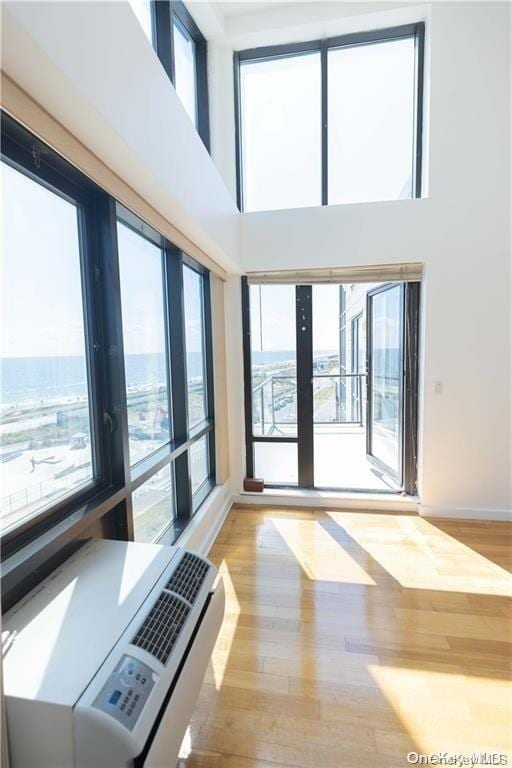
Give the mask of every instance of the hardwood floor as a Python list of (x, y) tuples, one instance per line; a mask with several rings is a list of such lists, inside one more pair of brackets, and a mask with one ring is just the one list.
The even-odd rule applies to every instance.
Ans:
[(416, 516), (349, 512), (232, 508), (210, 554), (224, 578), (227, 600), (224, 622), (190, 727), (191, 752), (182, 764), (188, 768), (274, 768), (287, 765), (299, 768), (367, 768), (407, 766), (407, 753), (505, 753), (512, 766), (511, 609), (511, 527), (505, 523), (429, 521)]

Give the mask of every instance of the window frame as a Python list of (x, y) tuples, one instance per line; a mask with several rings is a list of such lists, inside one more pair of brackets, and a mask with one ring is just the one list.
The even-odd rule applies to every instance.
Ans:
[[(283, 489), (313, 489), (319, 491), (339, 491), (357, 493), (375, 493), (373, 489), (350, 488), (327, 488), (314, 484), (314, 439), (312, 373), (313, 368), (312, 297), (312, 285), (293, 283), (296, 292), (297, 374), (297, 436), (261, 436), (253, 433), (253, 415), (250, 288), (247, 276), (242, 276), (241, 281), (242, 333), (243, 353), (245, 446), (246, 479), (255, 478), (254, 444), (259, 443), (283, 444), (292, 443), (297, 444), (298, 483), (293, 485), (266, 482), (264, 487)], [(419, 371), (419, 347), (421, 284), (417, 282), (403, 282), (403, 289), (405, 296), (404, 337), (404, 399), (402, 459), (401, 490), (380, 490), (379, 493), (391, 496), (404, 493), (415, 496), (417, 489)]]
[(243, 130), (241, 104), (241, 87), (240, 68), (244, 62), (256, 62), (276, 58), (287, 58), (314, 51), (320, 52), (321, 65), (321, 111), (319, 115), (321, 122), (321, 185), (321, 206), (329, 205), (328, 193), (328, 53), (330, 49), (368, 45), (413, 37), (415, 42), (414, 132), (412, 199), (422, 197), (423, 127), (424, 55), (425, 22), (421, 21), (415, 23), (297, 43), (261, 47), (236, 51), (233, 57), (234, 77), (235, 130), (236, 178), (237, 207), (244, 213), (243, 164), (242, 142)]
[(207, 66), (207, 42), (193, 18), (183, 2), (172, 0), (151, 0), (151, 7), (153, 26), (153, 44), (157, 54), (171, 82), (175, 87), (174, 22), (175, 18), (188, 34), (194, 43), (195, 51), (196, 114), (196, 129), (206, 148), (210, 153), (210, 137), (209, 104)]
[[(3, 609), (7, 610), (91, 536), (134, 540), (132, 493), (165, 466), (170, 465), (173, 472), (174, 517), (154, 541), (163, 544), (173, 544), (216, 484), (214, 393), (210, 272), (116, 200), (11, 117), (1, 111), (2, 159), (63, 197), (86, 207), (86, 239), (83, 246), (83, 305), (86, 328), (86, 352), (94, 388), (89, 390), (89, 404), (96, 417), (91, 422), (92, 443), (99, 453), (94, 465), (102, 470), (95, 482), (49, 504), (40, 512), (1, 536)], [(132, 466), (130, 461), (117, 228), (118, 220), (162, 249), (162, 283), (170, 409), (170, 438), (168, 442)], [(183, 270), (185, 263), (203, 276), (203, 301), (207, 418), (192, 431), (188, 431), (183, 292)], [(209, 475), (192, 497), (188, 455), (190, 447), (205, 434), (209, 440)]]

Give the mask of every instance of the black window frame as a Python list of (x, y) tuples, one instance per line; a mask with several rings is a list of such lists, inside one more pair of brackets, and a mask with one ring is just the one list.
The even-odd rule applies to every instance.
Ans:
[[(10, 116), (1, 111), (2, 159), (36, 181), (84, 208), (83, 299), (87, 323), (86, 342), (88, 359), (92, 358), (89, 401), (94, 414), (94, 445), (97, 449), (96, 464), (102, 470), (94, 482), (48, 505), (38, 513), (1, 535), (2, 575), (2, 610), (7, 610), (91, 536), (134, 540), (132, 493), (168, 464), (173, 469), (174, 517), (155, 539), (157, 543), (173, 545), (216, 484), (212, 320), (209, 271), (116, 200)], [(162, 283), (165, 311), (165, 329), (167, 346), (171, 434), (168, 442), (135, 464), (130, 464), (126, 390), (117, 227), (118, 220), (161, 248), (163, 262)], [(207, 413), (207, 418), (192, 430), (188, 430), (183, 295), (183, 268), (186, 263), (202, 275)], [(207, 436), (209, 451), (209, 474), (193, 496), (191, 491), (189, 457), (190, 447), (203, 436)]]
[[(254, 455), (254, 445), (258, 443), (297, 444), (298, 482), (294, 485), (266, 482), (265, 487), (284, 489), (314, 489), (318, 491), (342, 491), (357, 493), (375, 493), (373, 489), (350, 488), (324, 488), (314, 484), (314, 437), (312, 376), (313, 364), (313, 314), (312, 285), (294, 284), (296, 296), (296, 335), (297, 395), (297, 434), (293, 436), (258, 435), (253, 433), (253, 416), (250, 293), (248, 278), (244, 275), (241, 280), (242, 331), (244, 391), (245, 452), (246, 478), (255, 478)], [(404, 383), (402, 463), (401, 488), (397, 490), (380, 490), (379, 494), (397, 495), (403, 492), (415, 496), (417, 489), (419, 354), (420, 282), (404, 282), (403, 289), (405, 297), (404, 340)]]
[(196, 129), (206, 148), (210, 153), (210, 132), (209, 107), (207, 57), (207, 42), (193, 18), (183, 2), (171, 0), (151, 0), (151, 10), (154, 48), (173, 86), (175, 85), (174, 26), (175, 18), (178, 23), (188, 34), (194, 43), (195, 51), (196, 113)]
[(321, 206), (329, 205), (328, 192), (328, 51), (332, 49), (379, 43), (413, 37), (415, 42), (415, 95), (414, 134), (412, 199), (422, 197), (423, 114), (425, 21), (415, 23), (297, 43), (261, 47), (236, 51), (233, 58), (234, 74), (235, 130), (237, 204), (240, 211), (244, 212), (242, 138), (243, 131), (241, 105), (241, 90), (240, 67), (245, 62), (256, 62), (271, 59), (285, 58), (313, 52), (320, 52), (321, 68), (321, 108), (319, 116), (321, 123)]

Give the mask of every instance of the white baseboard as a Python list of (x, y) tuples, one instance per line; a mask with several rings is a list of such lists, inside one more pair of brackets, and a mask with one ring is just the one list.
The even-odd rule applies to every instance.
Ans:
[(480, 509), (470, 508), (452, 508), (437, 506), (421, 505), (420, 503), (418, 510), (421, 517), (460, 520), (476, 520), (487, 521), (512, 522), (512, 511), (505, 509), (479, 508)]
[(310, 490), (280, 489), (267, 489), (261, 493), (243, 492), (233, 497), (233, 503), (244, 505), (300, 507), (323, 509), (354, 510), (375, 511), (405, 513), (417, 513), (418, 502), (416, 498), (407, 496), (372, 493), (354, 493)]
[(217, 536), (232, 505), (232, 499), (228, 481), (224, 485), (214, 488), (192, 519), (176, 542), (177, 545), (194, 550), (206, 557)]

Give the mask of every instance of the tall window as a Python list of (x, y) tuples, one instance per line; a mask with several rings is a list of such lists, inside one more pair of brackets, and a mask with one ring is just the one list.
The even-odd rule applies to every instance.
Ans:
[(168, 357), (167, 353), (163, 274), (163, 255), (161, 249), (122, 223), (118, 223), (118, 238), (123, 326), (130, 460), (132, 465), (170, 440), (170, 417), (168, 379)]
[(329, 204), (393, 200), (421, 196), (422, 100), (424, 24), (418, 24), (306, 43), (241, 51), (235, 54), (238, 143), (238, 193), (241, 210), (252, 211)]
[(91, 481), (95, 473), (88, 364), (86, 346), (80, 226), (82, 215), (80, 207), (7, 164), (2, 162), (2, 231), (3, 275), (0, 348), (1, 362), (0, 469), (2, 489), (0, 512), (2, 527), (8, 529), (15, 527), (27, 518)]
[(347, 46), (328, 49), (328, 200), (330, 204), (413, 198), (414, 167), (415, 37), (409, 37), (367, 45)]
[[(215, 485), (215, 437), (210, 289), (209, 271), (120, 204), (15, 121), (2, 112), (2, 228), (0, 238), (3, 259), (0, 310), (0, 518), (2, 559), (10, 562), (7, 579), (2, 578), (3, 599), (9, 607), (61, 562), (70, 550), (90, 536), (172, 544)], [(9, 559), (19, 550), (25, 550), (22, 558)]]
[(254, 444), (254, 472), (256, 477), (264, 477), (268, 483), (291, 485), (297, 484), (298, 476), (297, 453), (297, 373), (296, 350), (296, 298), (295, 287), (291, 285), (251, 285), (250, 290), (250, 339), (252, 423), (252, 435), (256, 438)]
[(186, 350), (189, 431), (206, 419), (207, 415), (207, 399), (205, 363), (204, 292), (203, 277), (193, 269), (185, 265), (183, 269)]
[(321, 123), (319, 117), (321, 109), (321, 72), (319, 51), (255, 60), (240, 61), (240, 115), (241, 123), (240, 146), (243, 206), (248, 211), (321, 205)]
[(196, 73), (196, 58), (195, 43), (191, 35), (181, 21), (176, 16), (173, 21), (175, 83), (176, 91), (181, 101), (193, 123), (197, 128), (197, 96)]

